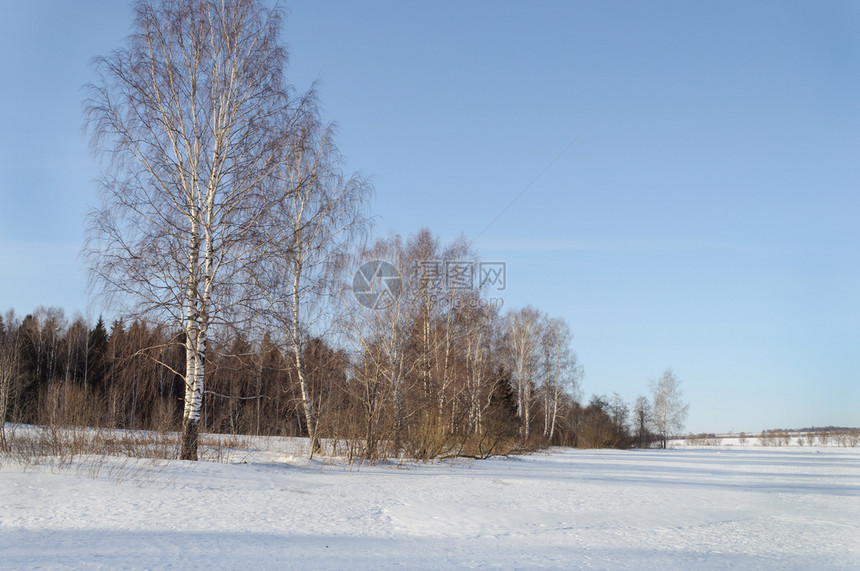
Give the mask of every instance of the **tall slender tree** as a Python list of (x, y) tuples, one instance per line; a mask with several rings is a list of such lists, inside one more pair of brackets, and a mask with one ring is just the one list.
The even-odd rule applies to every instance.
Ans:
[(280, 197), (271, 195), (272, 185), (265, 184), (281, 159), (281, 153), (303, 118), (309, 96), (292, 97), (283, 80), (286, 53), (279, 42), (281, 13), (255, 0), (137, 0), (132, 34), (126, 46), (94, 62), (100, 78), (91, 88), (86, 110), (95, 151), (108, 160), (102, 182), (102, 205), (91, 214), (91, 235), (87, 245), (94, 286), (128, 313), (150, 321), (175, 324), (184, 331), (186, 362), (181, 374), (185, 382), (181, 458), (195, 461), (204, 390), (207, 343), (215, 328), (235, 323), (248, 304), (248, 274), (261, 250), (258, 221)]
[(264, 321), (271, 324), (283, 340), (285, 350), (291, 355), (292, 369), (298, 382), (311, 456), (319, 449), (318, 433), (319, 413), (304, 357), (312, 340), (328, 333), (337, 320), (336, 313), (344, 308), (333, 295), (337, 277), (347, 259), (346, 252), (352, 239), (367, 226), (364, 211), (370, 188), (366, 181), (358, 175), (346, 176), (340, 170), (340, 154), (333, 140), (333, 128), (323, 124), (315, 113), (308, 110), (297, 136), (290, 139), (274, 175), (273, 184), (279, 187), (277, 193), (283, 198), (273, 206), (267, 219), (266, 245), (269, 251), (254, 278), (261, 291)]
[(576, 394), (583, 373), (583, 369), (571, 347), (572, 335), (569, 326), (563, 318), (547, 318), (542, 329), (542, 336), (540, 340), (541, 350), (541, 362), (540, 371), (543, 378), (541, 389), (544, 407), (544, 436), (551, 442), (555, 436), (558, 425), (559, 409), (566, 394)]
[(538, 373), (539, 361), (539, 349), (544, 323), (544, 317), (543, 313), (531, 306), (507, 313), (505, 323), (505, 343), (509, 352), (510, 369), (512, 371), (517, 390), (517, 415), (521, 421), (521, 435), (524, 441), (528, 441), (530, 436), (532, 399)]

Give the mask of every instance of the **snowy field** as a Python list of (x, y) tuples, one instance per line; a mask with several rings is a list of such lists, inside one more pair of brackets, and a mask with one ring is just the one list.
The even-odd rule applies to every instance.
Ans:
[(145, 461), (111, 469), (110, 461), (96, 470), (84, 463), (65, 468), (4, 463), (0, 469), (0, 568), (106, 568), (152, 569), (367, 568), (778, 569), (860, 569), (860, 449), (724, 447), (659, 451), (603, 451), (555, 450), (549, 453), (481, 461), (351, 467), (333, 463), (317, 463), (264, 451), (235, 454), (232, 463), (170, 461), (151, 471)]

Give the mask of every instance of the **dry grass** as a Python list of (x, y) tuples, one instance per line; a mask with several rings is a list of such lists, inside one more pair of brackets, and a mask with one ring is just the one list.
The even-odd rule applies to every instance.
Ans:
[[(180, 433), (172, 431), (150, 431), (50, 425), (40, 426), (6, 424), (6, 448), (0, 452), (0, 463), (16, 463), (26, 470), (39, 466), (47, 467), (53, 471), (72, 470), (89, 475), (94, 478), (104, 475), (118, 482), (123, 481), (144, 482), (159, 478), (168, 461), (178, 459), (180, 448)], [(251, 437), (211, 434), (201, 434), (199, 452), (200, 461), (231, 463), (243, 462), (255, 449)]]

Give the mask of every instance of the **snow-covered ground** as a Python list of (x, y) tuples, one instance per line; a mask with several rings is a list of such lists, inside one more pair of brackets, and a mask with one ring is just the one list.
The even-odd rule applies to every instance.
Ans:
[(236, 453), (230, 463), (168, 461), (153, 472), (145, 461), (127, 462), (123, 467), (75, 465), (61, 469), (4, 462), (0, 470), (0, 568), (167, 568), (186, 569), (331, 568), (449, 568), (738, 569), (860, 569), (860, 449), (727, 447), (660, 451), (601, 451), (559, 450), (528, 456), (431, 464), (351, 466), (334, 463), (314, 463), (272, 452)]

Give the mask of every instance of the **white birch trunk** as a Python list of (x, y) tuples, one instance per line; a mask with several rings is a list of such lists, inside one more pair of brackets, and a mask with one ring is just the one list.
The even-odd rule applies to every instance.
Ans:
[(199, 272), (200, 226), (196, 201), (196, 193), (192, 192), (190, 200), (191, 204), (188, 273), (185, 304), (185, 336), (186, 358), (185, 391), (180, 459), (187, 460), (197, 460), (197, 451), (200, 414), (202, 409), (203, 391), (203, 377), (204, 373), (200, 345), (201, 339), (200, 306), (197, 287)]
[(310, 442), (310, 449), (309, 453), (310, 459), (319, 449), (319, 445), (316, 428), (316, 419), (311, 396), (304, 368), (302, 356), (302, 348), (300, 326), (300, 293), (302, 269), (301, 260), (295, 265), (293, 276), (292, 306), (291, 343), (297, 375), (299, 382), (306, 425)]

